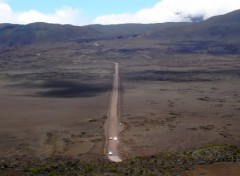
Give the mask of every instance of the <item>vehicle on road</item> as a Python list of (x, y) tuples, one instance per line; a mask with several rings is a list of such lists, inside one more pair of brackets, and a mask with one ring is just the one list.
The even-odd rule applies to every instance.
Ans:
[(117, 141), (118, 138), (116, 137), (114, 137), (113, 140)]
[(110, 137), (109, 140), (112, 140), (114, 138)]
[(111, 155), (113, 154), (110, 150), (108, 154)]

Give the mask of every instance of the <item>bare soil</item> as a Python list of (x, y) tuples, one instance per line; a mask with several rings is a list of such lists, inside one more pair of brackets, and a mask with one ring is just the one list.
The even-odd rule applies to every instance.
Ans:
[(195, 167), (197, 168), (192, 171), (186, 172), (186, 175), (189, 176), (227, 176), (239, 176), (240, 170), (240, 164), (238, 163), (213, 163), (215, 164), (201, 166)]
[(106, 118), (111, 90), (113, 67), (104, 61), (118, 62), (120, 66), (121, 96), (121, 121), (124, 129), (120, 136), (126, 159), (136, 156), (153, 155), (161, 152), (185, 149), (210, 144), (221, 144), (226, 143), (240, 146), (239, 114), (240, 110), (240, 64), (239, 55), (218, 55), (208, 54), (203, 51), (196, 53), (184, 53), (170, 52), (171, 43), (167, 41), (148, 40), (140, 38), (98, 41), (99, 47), (94, 46), (94, 42), (76, 44), (75, 43), (34, 46), (17, 47), (1, 53), (0, 64), (0, 121), (0, 155), (6, 157), (27, 156), (47, 157), (55, 155), (68, 156), (78, 158), (91, 159), (103, 154), (103, 142), (104, 138), (103, 127)]
[(133, 63), (122, 68), (123, 76), (122, 84), (123, 88), (122, 119), (126, 127), (121, 136), (123, 139), (123, 145), (128, 157), (132, 157), (141, 155), (153, 155), (160, 152), (167, 151), (172, 151), (201, 146), (207, 144), (232, 144), (240, 146), (239, 116), (240, 108), (239, 104), (240, 100), (240, 95), (239, 91), (240, 85), (240, 76), (239, 72), (240, 60), (235, 56), (230, 56), (198, 55), (186, 55), (178, 54), (170, 56), (155, 56), (148, 63), (142, 62), (140, 57), (138, 63)]
[[(21, 157), (26, 156), (44, 158), (58, 155), (76, 158), (82, 157), (91, 159), (103, 154), (104, 136), (103, 125), (107, 117), (108, 103), (111, 91), (111, 84), (112, 79), (111, 74), (113, 69), (111, 64), (102, 64), (100, 68), (98, 64), (91, 61), (83, 54), (75, 53), (80, 49), (76, 45), (72, 50), (68, 48), (64, 49), (59, 45), (53, 46), (52, 50), (47, 46), (44, 48), (35, 48), (31, 49), (28, 47), (14, 50), (3, 55), (1, 59), (2, 67), (0, 74), (0, 138), (0, 156), (8, 158)], [(86, 155), (91, 157), (84, 157)]]

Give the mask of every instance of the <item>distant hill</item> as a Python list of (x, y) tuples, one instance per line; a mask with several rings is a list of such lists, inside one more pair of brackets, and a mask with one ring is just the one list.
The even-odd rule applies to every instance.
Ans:
[(224, 15), (213, 17), (203, 22), (198, 31), (198, 32), (202, 34), (199, 36), (203, 36), (211, 38), (218, 40), (225, 40), (230, 42), (232, 41), (236, 42), (240, 41), (240, 10), (238, 10)]
[(240, 40), (240, 10), (238, 10), (224, 15), (213, 17), (203, 22), (179, 23), (170, 23), (148, 24), (132, 24), (110, 25), (97, 25), (79, 26), (65, 25), (41, 23), (34, 23), (26, 25), (4, 24), (0, 24), (0, 44), (9, 45), (23, 45), (37, 43), (70, 42), (68, 41), (82, 42), (86, 42), (94, 40), (111, 39), (118, 39), (131, 36), (135, 37), (140, 36), (156, 40), (183, 41), (216, 41), (233, 42), (238, 43)]
[[(104, 34), (111, 36), (115, 36), (122, 37), (132, 35), (143, 35), (146, 37), (154, 39), (164, 39), (173, 41), (184, 40), (215, 40), (213, 41), (220, 40), (225, 40), (238, 42), (240, 38), (240, 10), (237, 10), (224, 15), (216, 16), (208, 19), (208, 20), (200, 22), (189, 22), (173, 23), (175, 22), (152, 24), (132, 24), (110, 25), (93, 25), (89, 27), (96, 30)], [(202, 21), (197, 19), (193, 19), (193, 21)]]
[(190, 23), (175, 23), (166, 27), (161, 26), (149, 35), (149, 37), (161, 39), (184, 40), (200, 40), (204, 41), (206, 40), (221, 41), (223, 40), (231, 42), (238, 42), (240, 39), (240, 10), (238, 10), (224, 15), (212, 17), (207, 20), (202, 22)]
[(25, 25), (3, 24), (0, 25), (0, 43), (3, 44), (11, 45), (22, 44), (43, 43), (61, 42), (65, 42), (73, 40), (90, 38), (99, 35), (99, 32), (87, 26), (80, 27), (76, 26), (68, 25), (50, 24), (44, 23), (33, 23), (31, 24)]

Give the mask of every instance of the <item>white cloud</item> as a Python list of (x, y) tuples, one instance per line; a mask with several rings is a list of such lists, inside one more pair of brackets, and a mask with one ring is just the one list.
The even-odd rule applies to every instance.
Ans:
[(5, 3), (1, 2), (0, 3), (0, 22), (10, 20), (11, 22), (12, 15), (12, 11), (9, 5)]
[(86, 21), (82, 18), (78, 9), (76, 9), (69, 7), (64, 7), (60, 9), (55, 10), (55, 12), (51, 14), (45, 14), (35, 10), (31, 10), (17, 13), (12, 11), (11, 7), (6, 3), (2, 1), (0, 1), (0, 23), (7, 23), (22, 24), (26, 24), (36, 22), (42, 22), (53, 23), (66, 24), (83, 25)]
[(70, 8), (64, 8), (56, 10), (54, 14), (44, 14), (35, 10), (30, 10), (26, 12), (20, 13), (17, 16), (17, 20), (21, 23), (25, 23), (23, 24), (34, 22), (42, 22), (55, 23), (66, 24), (66, 23), (70, 24), (74, 24), (78, 23), (78, 19), (79, 15), (78, 10)]
[[(154, 7), (142, 9), (134, 13), (113, 14), (100, 16), (96, 17), (91, 23), (98, 24), (111, 24), (134, 23), (152, 23), (171, 22), (190, 21), (192, 17), (201, 16), (205, 19), (213, 16), (218, 15), (224, 14), (234, 10), (240, 9), (240, 0), (158, 0), (160, 1), (153, 6)], [(55, 12), (48, 14), (43, 13), (35, 10), (34, 9), (22, 12), (14, 12), (7, 2), (5, 0), (0, 0), (0, 23), (7, 23), (26, 24), (36, 22), (41, 22), (54, 23), (65, 24), (82, 25), (89, 24), (89, 20), (83, 17), (79, 10), (74, 8), (68, 7), (64, 7), (60, 9), (55, 10)]]
[(115, 14), (100, 16), (94, 19), (93, 22), (95, 24), (112, 24), (133, 23), (154, 23), (171, 22), (190, 21), (191, 17), (202, 16), (204, 20), (213, 16), (220, 15), (239, 9), (240, 9), (240, 0), (160, 0), (157, 4), (150, 8), (143, 9), (137, 12), (132, 14), (128, 13), (122, 14)]

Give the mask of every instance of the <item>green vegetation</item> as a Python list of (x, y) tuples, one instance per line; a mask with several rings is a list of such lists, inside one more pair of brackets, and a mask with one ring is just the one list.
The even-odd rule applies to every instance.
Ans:
[(54, 172), (52, 172), (47, 176), (56, 176), (58, 175)]
[(29, 172), (33, 174), (37, 174), (41, 172), (41, 168), (39, 167), (34, 167), (36, 168), (31, 168), (30, 167)]
[(184, 171), (189, 170), (193, 168), (197, 165), (211, 164), (217, 162), (240, 162), (240, 150), (238, 147), (230, 145), (207, 145), (202, 147), (193, 149), (174, 152), (162, 153), (158, 155), (154, 156), (142, 157), (138, 157), (125, 161), (121, 163), (112, 163), (101, 157), (98, 161), (92, 162), (85, 162), (77, 160), (73, 160), (64, 158), (53, 158), (40, 161), (29, 160), (28, 162), (24, 163), (19, 160), (13, 161), (2, 160), (1, 165), (2, 170), (11, 168), (14, 169), (19, 169), (24, 171), (30, 175), (64, 176), (85, 175), (91, 176), (92, 175), (96, 176), (100, 175), (119, 176), (129, 175), (134, 176), (140, 175), (144, 176), (165, 175), (171, 175), (178, 174)]

